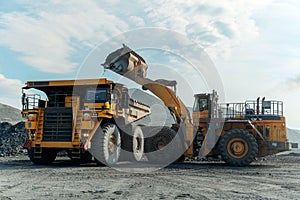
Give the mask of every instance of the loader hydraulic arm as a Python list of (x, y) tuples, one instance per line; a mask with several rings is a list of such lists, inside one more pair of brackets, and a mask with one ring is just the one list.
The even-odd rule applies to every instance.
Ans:
[(193, 131), (193, 127), (189, 111), (180, 98), (176, 96), (175, 92), (165, 85), (169, 83), (176, 85), (176, 81), (171, 81), (161, 80), (154, 81), (150, 79), (146, 78), (146, 72), (148, 67), (143, 58), (127, 46), (123, 45), (123, 47), (115, 51), (108, 55), (104, 64), (102, 64), (105, 68), (113, 71), (132, 80), (141, 85), (145, 89), (150, 91), (160, 99), (164, 102), (165, 106), (175, 115), (177, 124), (179, 125), (181, 131), (184, 136), (185, 140), (185, 146), (188, 147), (192, 144), (192, 141), (194, 137)]

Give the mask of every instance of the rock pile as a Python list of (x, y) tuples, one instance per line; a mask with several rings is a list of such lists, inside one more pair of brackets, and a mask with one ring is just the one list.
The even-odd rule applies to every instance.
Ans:
[(9, 156), (14, 156), (25, 153), (27, 151), (21, 148), (24, 142), (27, 138), (28, 137), (27, 132), (25, 128), (25, 124), (24, 122), (20, 122), (14, 125), (11, 124), (7, 122), (4, 122), (0, 123), (0, 157)]

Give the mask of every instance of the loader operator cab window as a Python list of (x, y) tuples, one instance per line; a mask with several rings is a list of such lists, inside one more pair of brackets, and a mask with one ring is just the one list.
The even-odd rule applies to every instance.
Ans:
[(194, 106), (193, 111), (196, 112), (201, 112), (207, 110), (208, 110), (208, 103), (207, 99), (202, 99), (200, 98), (196, 100)]
[(96, 88), (98, 89), (89, 89), (87, 90), (86, 99), (89, 102), (96, 102), (94, 103), (106, 102), (108, 98), (107, 97), (107, 89), (100, 88), (102, 89)]

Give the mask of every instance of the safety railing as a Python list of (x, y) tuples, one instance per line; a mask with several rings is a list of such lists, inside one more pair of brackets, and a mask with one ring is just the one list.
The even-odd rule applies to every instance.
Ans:
[(257, 101), (247, 101), (245, 102), (246, 108), (247, 110), (251, 110), (256, 115), (266, 115), (279, 116), (283, 116), (283, 102), (281, 101), (277, 101), (273, 100), (269, 101), (264, 101), (264, 100), (257, 103)]
[(224, 118), (236, 118), (237, 116), (241, 116), (245, 115), (245, 104), (243, 103), (222, 103), (224, 104), (219, 104), (219, 108), (221, 116)]
[(24, 93), (22, 97), (22, 108), (23, 112), (25, 110), (29, 110), (36, 109), (40, 106), (41, 96), (37, 94), (26, 94)]
[(283, 116), (283, 102), (281, 101), (263, 101), (259, 102), (255, 101), (247, 101), (244, 103), (227, 103), (219, 104), (219, 112), (223, 118), (235, 118), (249, 116), (254, 116), (252, 117), (259, 116)]

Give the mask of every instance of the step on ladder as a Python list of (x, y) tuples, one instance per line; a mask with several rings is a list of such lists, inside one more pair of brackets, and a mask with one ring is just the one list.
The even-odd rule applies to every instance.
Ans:
[(38, 117), (38, 122), (36, 134), (35, 140), (38, 141), (42, 141), (43, 126), (44, 116), (44, 112), (39, 112)]
[(36, 147), (34, 149), (34, 158), (42, 158), (42, 147), (41, 149), (40, 145), (36, 144)]
[(78, 143), (77, 145), (73, 145), (72, 154), (72, 159), (80, 159), (81, 157), (80, 141), (81, 127), (81, 123), (83, 116), (83, 112), (81, 111), (77, 111), (76, 116), (75, 128), (73, 132), (74, 133), (73, 138), (73, 144), (74, 142)]
[(82, 111), (78, 111), (77, 114), (76, 119), (73, 139), (73, 142), (80, 142), (81, 126), (81, 122), (83, 117), (83, 113)]
[(81, 152), (79, 148), (73, 148), (72, 151), (72, 156), (71, 154), (72, 159), (80, 159), (81, 158), (80, 154), (81, 156)]

